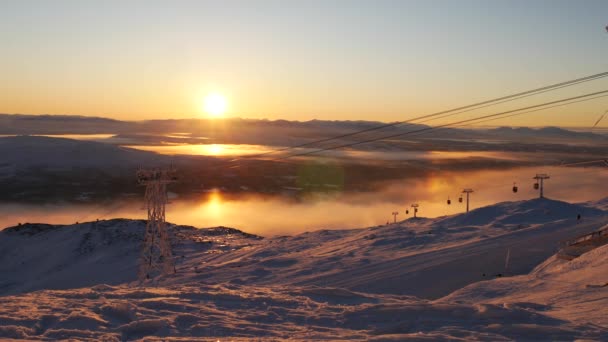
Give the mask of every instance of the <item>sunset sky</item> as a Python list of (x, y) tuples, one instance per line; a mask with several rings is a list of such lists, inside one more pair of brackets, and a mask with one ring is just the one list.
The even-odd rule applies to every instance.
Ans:
[[(233, 117), (302, 120), (317, 119), (394, 121), (608, 70), (608, 0), (572, 1), (209, 1), (75, 1), (0, 1), (0, 113), (95, 115), (125, 120), (205, 117), (203, 100), (210, 93), (222, 94), (227, 100), (226, 116)], [(514, 120), (513, 125), (547, 125), (588, 126), (608, 107), (608, 98)], [(557, 93), (551, 96), (573, 96), (587, 92), (608, 89), (608, 79)]]

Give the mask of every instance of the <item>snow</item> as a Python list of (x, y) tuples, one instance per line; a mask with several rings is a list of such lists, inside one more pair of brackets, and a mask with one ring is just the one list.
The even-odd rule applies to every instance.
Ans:
[(569, 321), (592, 324), (608, 327), (608, 318), (605, 313), (605, 309), (608, 303), (608, 270), (608, 244), (581, 255), (578, 259), (568, 261), (557, 258), (553, 256), (537, 267), (530, 274), (476, 283), (455, 292), (439, 300), (438, 302), (490, 303), (530, 303), (534, 303), (536, 308), (555, 317)]
[[(134, 280), (145, 221), (119, 219), (62, 226), (31, 224), (0, 230), (0, 338), (46, 340), (65, 339), (117, 341), (128, 340), (243, 340), (252, 338), (317, 340), (326, 339), (392, 341), (405, 340), (608, 340), (608, 320), (605, 316), (608, 294), (608, 246), (599, 247), (569, 262), (555, 257), (560, 241), (606, 226), (606, 212), (587, 203), (580, 205), (545, 199), (507, 202), (448, 217), (410, 219), (390, 225), (350, 230), (322, 230), (291, 236), (264, 238), (225, 227), (198, 229), (193, 227), (169, 225), (178, 273), (170, 277), (161, 277), (141, 286)], [(505, 257), (508, 249), (510, 253), (509, 267), (505, 270)], [(575, 219), (578, 213), (584, 215), (581, 223)]]
[(590, 201), (582, 204), (593, 208), (597, 208), (603, 210), (608, 210), (608, 197), (595, 201)]
[[(366, 340), (374, 338), (381, 340), (400, 340), (405, 338), (510, 340), (515, 339), (549, 339), (570, 340), (579, 338), (600, 339), (608, 337), (606, 329), (583, 324), (577, 324), (550, 316), (525, 305), (438, 303), (407, 296), (373, 295), (328, 288), (258, 287), (238, 285), (205, 285), (191, 283), (151, 290), (122, 286), (110, 287), (101, 291), (90, 289), (53, 291), (47, 290), (24, 294), (17, 297), (0, 297), (3, 311), (12, 310), (11, 318), (2, 320), (1, 337), (53, 339), (70, 337), (93, 340), (130, 340), (153, 336), (167, 340), (205, 336), (212, 339), (265, 337), (271, 339), (296, 339), (315, 340), (336, 338)], [(109, 306), (120, 307), (118, 318), (115, 310), (107, 310)]]
[[(603, 211), (547, 199), (505, 203), (472, 211), (467, 215), (458, 215), (433, 219), (412, 219), (386, 226), (349, 230), (324, 230), (296, 235), (266, 239), (255, 245), (232, 252), (185, 260), (182, 267), (186, 270), (196, 266), (200, 275), (180, 274), (173, 279), (177, 282), (193, 279), (244, 284), (310, 285), (338, 287), (363, 292), (414, 295), (431, 299), (440, 297), (471, 283), (505, 272), (504, 266), (507, 250), (511, 248), (509, 274), (523, 274), (529, 272), (538, 264), (556, 252), (561, 240), (595, 230), (603, 225), (606, 217)], [(584, 221), (577, 224), (576, 215), (579, 211), (584, 213)], [(526, 224), (525, 221), (538, 222), (543, 218), (545, 223)], [(494, 214), (498, 223), (489, 221)]]
[[(0, 272), (3, 276), (0, 280), (0, 294), (17, 293), (43, 289), (52, 289), (75, 288), (100, 284), (114, 285), (134, 281), (146, 222), (141, 220), (113, 219), (70, 225), (25, 224), (0, 231)], [(258, 241), (260, 237), (224, 227), (209, 228), (202, 230), (187, 226), (171, 226), (175, 241), (180, 240), (173, 253), (180, 257), (195, 245), (201, 253), (221, 251)]]

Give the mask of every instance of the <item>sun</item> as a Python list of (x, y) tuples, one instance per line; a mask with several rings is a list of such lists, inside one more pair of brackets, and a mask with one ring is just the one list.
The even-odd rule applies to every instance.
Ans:
[(215, 93), (210, 93), (206, 95), (203, 101), (203, 108), (205, 112), (209, 115), (213, 117), (219, 117), (223, 115), (226, 111), (227, 107), (227, 102), (226, 97), (219, 93), (213, 92)]

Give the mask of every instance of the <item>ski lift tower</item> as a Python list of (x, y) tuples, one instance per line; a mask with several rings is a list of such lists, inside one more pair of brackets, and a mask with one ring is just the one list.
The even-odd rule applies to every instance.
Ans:
[(535, 182), (534, 187), (536, 189), (540, 189), (540, 198), (544, 198), (544, 182), (542, 182), (546, 179), (550, 179), (550, 176), (546, 174), (536, 174), (536, 176), (532, 178), (536, 180), (536, 184)]
[(418, 209), (419, 205), (418, 203), (415, 203), (410, 206), (413, 208), (414, 215), (414, 218), (418, 217), (417, 216)]
[(470, 193), (474, 192), (473, 189), (468, 188), (464, 188), (466, 189), (463, 189), (462, 193), (466, 193), (466, 211), (468, 214), (469, 210), (469, 197)]
[(167, 169), (156, 168), (150, 169), (139, 169), (136, 174), (138, 184), (146, 186), (145, 195), (145, 207), (148, 213), (148, 217), (142, 250), (138, 279), (143, 282), (145, 280), (161, 274), (170, 274), (175, 273), (173, 258), (170, 239), (166, 229), (165, 214), (165, 206), (168, 202), (167, 191), (166, 187), (169, 183), (173, 183), (177, 181), (176, 170), (172, 167)]

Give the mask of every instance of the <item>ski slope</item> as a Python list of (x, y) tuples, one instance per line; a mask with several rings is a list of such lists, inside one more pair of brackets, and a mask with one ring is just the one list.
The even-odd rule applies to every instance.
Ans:
[[(211, 279), (239, 284), (265, 284), (330, 286), (365, 292), (410, 295), (432, 299), (440, 297), (471, 283), (487, 279), (498, 274), (525, 274), (557, 251), (560, 241), (598, 228), (605, 224), (606, 214), (600, 210), (548, 199), (537, 199), (529, 201), (507, 202), (471, 211), (468, 215), (458, 215), (433, 219), (411, 219), (391, 225), (353, 230), (324, 230), (286, 237), (267, 239), (255, 246), (233, 252), (185, 260), (182, 266), (183, 272), (174, 279), (179, 282), (192, 278), (198, 280)], [(505, 257), (510, 248), (509, 270), (505, 270)], [(578, 223), (575, 216), (580, 212), (584, 220)], [(190, 272), (195, 266), (201, 275), (194, 275)]]
[(463, 303), (534, 303), (535, 310), (542, 311), (558, 318), (574, 322), (589, 323), (608, 328), (608, 316), (605, 309), (608, 305), (608, 244), (581, 255), (578, 259), (568, 261), (552, 256), (528, 274), (524, 275), (476, 283), (459, 290), (437, 301), (437, 303), (448, 303), (457, 301)]

